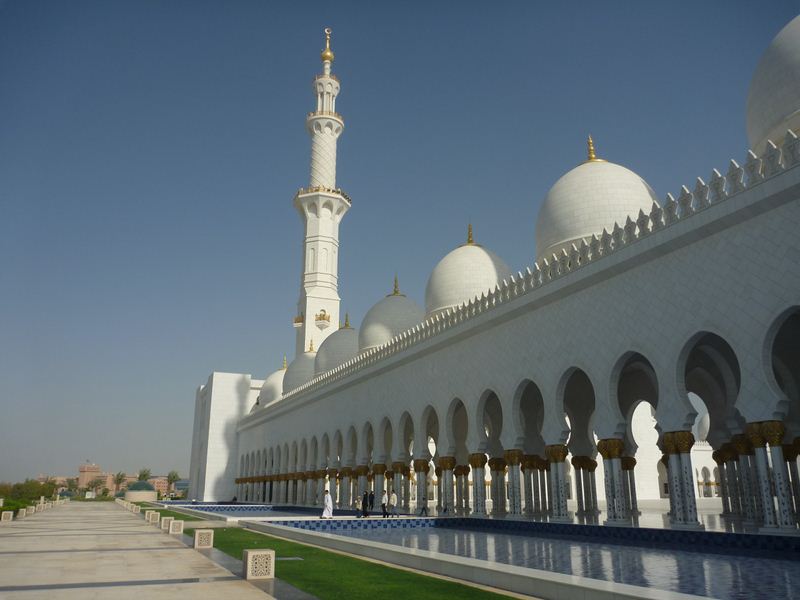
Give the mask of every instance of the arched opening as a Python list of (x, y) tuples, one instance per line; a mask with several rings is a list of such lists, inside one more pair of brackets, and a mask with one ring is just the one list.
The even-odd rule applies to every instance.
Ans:
[(485, 471), (485, 487), (486, 507), (487, 512), (497, 515), (505, 514), (508, 492), (506, 482), (506, 473), (507, 469), (501, 437), (503, 432), (503, 415), (502, 406), (498, 396), (494, 391), (489, 390), (483, 394), (482, 407), (479, 416), (479, 421), (482, 425), (482, 432), (485, 440), (481, 446), (483, 447), (488, 459)]
[(776, 322), (777, 328), (771, 350), (772, 369), (776, 382), (789, 401), (789, 408), (786, 419), (787, 427), (791, 429), (793, 435), (800, 434), (800, 308), (794, 308)]
[(531, 381), (526, 381), (521, 384), (519, 405), (520, 417), (523, 434), (523, 450), (526, 455), (533, 455), (543, 458), (545, 454), (544, 448), (545, 444), (541, 432), (544, 419), (544, 401), (539, 387)]

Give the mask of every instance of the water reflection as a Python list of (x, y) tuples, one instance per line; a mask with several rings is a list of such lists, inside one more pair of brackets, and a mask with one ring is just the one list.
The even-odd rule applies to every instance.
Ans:
[(768, 597), (772, 600), (787, 600), (796, 596), (800, 587), (800, 561), (681, 551), (489, 532), (436, 528), (415, 529), (342, 530), (342, 535), (507, 564), (666, 590), (719, 598), (742, 599)]

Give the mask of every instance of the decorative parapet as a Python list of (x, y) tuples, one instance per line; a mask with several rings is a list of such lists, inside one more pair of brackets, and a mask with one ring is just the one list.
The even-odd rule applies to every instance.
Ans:
[(334, 194), (339, 196), (352, 205), (352, 200), (348, 195), (339, 188), (330, 188), (323, 186), (311, 186), (304, 188), (299, 188), (295, 196), (296, 197), (301, 195), (321, 192), (330, 194)]
[(614, 223), (610, 233), (606, 228), (599, 235), (593, 235), (559, 254), (540, 259), (530, 267), (460, 306), (432, 316), (410, 329), (399, 334), (381, 346), (373, 348), (318, 376), (297, 388), (286, 393), (276, 406), (287, 400), (315, 391), (475, 318), (480, 315), (543, 287), (587, 265), (598, 261), (658, 232), (685, 220), (760, 184), (800, 164), (800, 139), (791, 131), (787, 131), (784, 143), (780, 148), (770, 141), (763, 156), (759, 157), (749, 150), (743, 168), (732, 158), (725, 176), (714, 168), (708, 184), (698, 177), (693, 190), (683, 185), (677, 199), (668, 193), (663, 207), (654, 202), (649, 213), (640, 210), (638, 215), (628, 217), (623, 225)]

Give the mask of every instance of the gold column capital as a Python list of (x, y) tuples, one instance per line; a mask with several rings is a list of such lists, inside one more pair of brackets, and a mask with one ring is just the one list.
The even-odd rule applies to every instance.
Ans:
[(549, 445), (545, 447), (546, 454), (549, 460), (557, 463), (564, 462), (568, 453), (567, 447), (563, 444), (556, 444), (552, 445)]
[(763, 437), (761, 427), (762, 423), (758, 422), (753, 423), (748, 423), (746, 429), (746, 436), (754, 448), (762, 448), (766, 446), (766, 441)]
[(452, 456), (443, 456), (438, 459), (438, 467), (444, 470), (453, 470), (456, 465), (456, 458)]
[(691, 431), (677, 431), (673, 432), (675, 445), (677, 452), (682, 454), (689, 453), (695, 441), (695, 439)]
[(504, 458), (498, 457), (493, 457), (488, 460), (488, 463), (491, 471), (504, 471), (507, 464)]
[(637, 463), (636, 458), (629, 456), (622, 456), (621, 459), (621, 465), (623, 470), (630, 471), (634, 469)]
[(624, 449), (624, 443), (621, 439), (615, 438), (606, 438), (598, 441), (597, 446), (598, 452), (600, 453), (604, 460), (619, 458), (621, 457)]
[(487, 460), (486, 454), (480, 453), (474, 453), (469, 455), (469, 463), (471, 467), (476, 468), (481, 468), (485, 467)]
[(523, 459), (523, 451), (519, 449), (513, 449), (505, 451), (504, 457), (508, 465), (513, 466), (519, 465)]
[(407, 466), (404, 462), (396, 461), (391, 464), (392, 470), (397, 473), (404, 473), (404, 468), (407, 468)]
[(427, 473), (429, 470), (429, 459), (414, 459), (413, 464), (415, 472)]
[(372, 468), (372, 472), (375, 474), (380, 475), (385, 474), (385, 473), (387, 469), (386, 465), (381, 463), (377, 463), (379, 464), (373, 464)]
[(754, 455), (753, 447), (748, 437), (744, 434), (738, 434), (733, 436), (732, 441), (733, 446), (735, 447), (738, 456), (747, 455)]
[(770, 446), (778, 446), (783, 444), (783, 440), (786, 430), (784, 424), (779, 421), (773, 420), (760, 423), (760, 432)]

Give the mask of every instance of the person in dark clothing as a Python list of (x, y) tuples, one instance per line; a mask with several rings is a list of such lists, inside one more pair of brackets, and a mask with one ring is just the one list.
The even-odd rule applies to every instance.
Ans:
[(370, 491), (369, 494), (369, 509), (371, 513), (374, 509), (374, 505), (375, 499), (374, 491)]
[(362, 499), (361, 505), (362, 511), (362, 517), (366, 518), (370, 514), (368, 513), (369, 501), (367, 492), (364, 492)]

